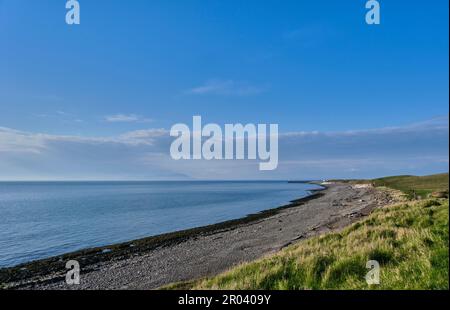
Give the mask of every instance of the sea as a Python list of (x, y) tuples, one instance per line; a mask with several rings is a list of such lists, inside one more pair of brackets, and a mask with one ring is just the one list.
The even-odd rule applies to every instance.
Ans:
[(290, 183), (286, 181), (155, 181), (153, 182), (0, 182), (0, 268), (14, 266), (22, 263), (54, 256), (82, 249), (113, 244), (165, 233), (217, 223), (285, 205), (291, 201), (309, 195), (311, 190), (320, 188), (316, 185), (301, 183)]

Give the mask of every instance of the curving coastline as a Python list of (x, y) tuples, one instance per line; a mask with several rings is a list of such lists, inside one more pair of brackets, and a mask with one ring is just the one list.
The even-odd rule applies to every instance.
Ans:
[[(154, 289), (173, 282), (186, 281), (216, 274), (240, 263), (256, 259), (267, 254), (272, 253), (296, 241), (327, 231), (341, 228), (369, 213), (372, 209), (385, 204), (391, 199), (388, 195), (373, 188), (357, 188), (347, 184), (333, 184), (318, 190), (314, 190), (311, 195), (294, 201), (287, 205), (247, 216), (243, 218), (197, 228), (160, 235), (124, 243), (75, 252), (0, 270), (0, 281), (4, 288), (41, 289)], [(65, 263), (69, 260), (78, 260), (81, 266), (81, 285), (68, 287), (65, 283)]]
[(196, 227), (189, 229), (160, 234), (120, 243), (91, 248), (87, 248), (51, 257), (28, 262), (10, 267), (0, 268), (0, 290), (2, 287), (22, 287), (23, 283), (27, 283), (36, 279), (48, 277), (48, 275), (65, 272), (65, 262), (72, 260), (82, 261), (85, 266), (106, 262), (113, 260), (124, 259), (134, 256), (137, 254), (141, 255), (159, 247), (165, 247), (185, 241), (190, 238), (194, 238), (199, 235), (214, 234), (223, 231), (235, 228), (240, 225), (246, 224), (272, 216), (285, 209), (295, 207), (321, 196), (321, 191), (325, 190), (327, 186), (320, 186), (323, 188), (309, 190), (309, 195), (292, 201), (288, 204), (275, 208), (268, 209), (254, 214), (249, 214), (244, 217), (239, 218), (204, 226)]

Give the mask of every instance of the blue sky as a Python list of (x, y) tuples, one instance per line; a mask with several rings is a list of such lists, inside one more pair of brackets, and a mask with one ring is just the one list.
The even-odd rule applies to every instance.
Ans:
[[(81, 0), (81, 26), (65, 25), (65, 1), (0, 0), (0, 172), (0, 179), (88, 179), (219, 178), (261, 178), (368, 177), (388, 174), (411, 173), (424, 174), (448, 170), (448, 0), (422, 1), (381, 0), (381, 26), (365, 25), (365, 1), (227, 1), (173, 0), (157, 1)], [(175, 163), (166, 158), (166, 131), (177, 122), (191, 123), (193, 115), (202, 115), (206, 123), (278, 123), (282, 134), (290, 135), (289, 144), (281, 142), (279, 171), (261, 176), (252, 166), (247, 170), (239, 166), (245, 163)], [(137, 146), (124, 138), (144, 132), (155, 140), (152, 148), (146, 145)], [(208, 175), (198, 172), (197, 166), (207, 167)], [(349, 133), (357, 133), (358, 140), (345, 136)]]

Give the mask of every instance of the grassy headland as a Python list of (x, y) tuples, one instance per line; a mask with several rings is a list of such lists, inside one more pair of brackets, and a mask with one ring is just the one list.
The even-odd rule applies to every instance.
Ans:
[(418, 198), (426, 198), (435, 193), (440, 193), (448, 195), (449, 185), (449, 173), (441, 173), (443, 174), (438, 174), (426, 176), (412, 176), (408, 175), (387, 177), (370, 180), (334, 180), (337, 181), (355, 183), (370, 183), (377, 187), (387, 187), (402, 191), (409, 199)]
[[(173, 285), (169, 288), (214, 289), (449, 289), (449, 263), (449, 208), (448, 199), (429, 198), (421, 200), (407, 200), (403, 203), (378, 209), (365, 219), (350, 226), (342, 231), (312, 238), (291, 246), (273, 255), (251, 263), (244, 264), (218, 276), (193, 282)], [(402, 176), (371, 180), (375, 186), (386, 186), (403, 191), (410, 198), (411, 192), (420, 193), (423, 197), (434, 192), (448, 191), (448, 174), (424, 177)], [(377, 260), (380, 264), (380, 285), (368, 285), (364, 279), (368, 270), (365, 263), (370, 260)]]
[(443, 174), (438, 174), (434, 175), (417, 177), (418, 176), (401, 176), (381, 178), (373, 180), (373, 184), (376, 186), (383, 186), (388, 187), (402, 191), (406, 194), (412, 199), (415, 195), (423, 198), (427, 197), (434, 192), (447, 193), (448, 196), (449, 176), (448, 172)]

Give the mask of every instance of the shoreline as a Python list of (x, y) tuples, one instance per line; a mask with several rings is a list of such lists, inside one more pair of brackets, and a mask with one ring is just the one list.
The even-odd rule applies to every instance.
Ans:
[(70, 260), (77, 260), (85, 268), (97, 264), (105, 263), (118, 260), (123, 260), (138, 255), (144, 255), (148, 252), (161, 247), (167, 247), (184, 242), (192, 238), (216, 234), (227, 231), (236, 229), (240, 226), (253, 223), (275, 215), (287, 209), (298, 207), (310, 201), (323, 196), (328, 188), (328, 186), (313, 182), (301, 182), (304, 183), (314, 184), (322, 188), (309, 190), (309, 195), (301, 198), (290, 201), (290, 203), (279, 207), (268, 209), (239, 218), (198, 227), (155, 235), (129, 241), (97, 247), (91, 248), (87, 248), (42, 259), (22, 263), (15, 266), (0, 268), (0, 290), (4, 286), (13, 283), (13, 288), (19, 288), (27, 284), (21, 282), (27, 282), (53, 274), (62, 273), (66, 273), (65, 263)]
[[(197, 228), (99, 248), (85, 250), (0, 270), (1, 289), (62, 290), (142, 290), (157, 289), (175, 283), (183, 283), (213, 276), (237, 266), (275, 253), (288, 246), (317, 235), (340, 230), (368, 215), (376, 208), (382, 207), (396, 202), (396, 198), (388, 191), (377, 189), (371, 186), (359, 186), (343, 183), (332, 183), (323, 188), (313, 191), (312, 195), (294, 201), (287, 205), (235, 220)], [(66, 271), (65, 263), (73, 258), (81, 264), (80, 285), (69, 286), (65, 282)]]

